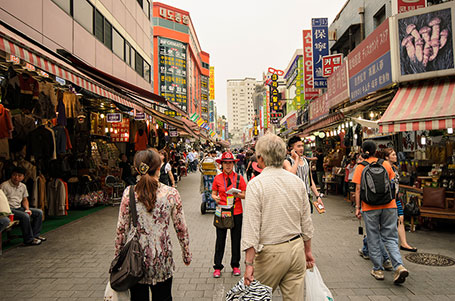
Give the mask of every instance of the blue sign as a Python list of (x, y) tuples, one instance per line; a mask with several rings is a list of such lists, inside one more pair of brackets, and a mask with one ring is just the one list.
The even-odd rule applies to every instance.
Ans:
[(328, 24), (328, 18), (312, 18), (312, 36), (313, 58), (313, 70), (314, 88), (327, 88), (327, 79), (323, 75), (323, 57), (330, 54), (329, 53)]
[(108, 113), (107, 115), (106, 113), (107, 122), (111, 122), (115, 123), (122, 122), (122, 114), (120, 113)]
[(351, 102), (355, 101), (367, 95), (387, 86), (392, 83), (391, 61), (390, 56), (390, 52), (388, 52), (377, 59), (359, 72), (349, 80), (350, 98)]

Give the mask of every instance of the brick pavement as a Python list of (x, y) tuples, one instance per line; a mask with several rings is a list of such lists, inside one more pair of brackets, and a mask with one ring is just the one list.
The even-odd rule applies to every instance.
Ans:
[[(48, 241), (37, 247), (19, 247), (8, 250), (0, 258), (0, 300), (102, 300), (108, 275), (107, 270), (113, 255), (113, 241), (118, 211), (118, 207), (109, 207), (100, 211), (57, 229), (46, 234)], [(316, 231), (313, 241), (313, 250), (318, 266), (325, 281), (337, 300), (455, 300), (455, 267), (431, 267), (412, 264), (405, 260), (405, 264), (410, 271), (410, 276), (402, 287), (391, 284), (392, 272), (386, 272), (386, 280), (381, 282), (374, 279), (368, 274), (372, 263), (359, 257), (357, 251), (361, 244), (361, 238), (357, 234), (358, 223), (354, 217), (348, 204), (339, 197), (328, 197), (325, 202), (327, 210), (326, 214), (313, 216)], [(215, 235), (211, 215), (200, 215), (199, 175), (191, 174), (179, 184), (190, 233), (193, 261), (189, 268), (183, 265), (179, 245), (172, 231), (176, 267), (173, 289), (174, 300), (223, 300), (224, 294), (240, 279), (230, 274), (230, 267), (225, 271), (220, 279), (213, 279), (211, 275)], [(454, 234), (449, 232), (418, 231), (414, 233), (408, 233), (408, 241), (422, 252), (440, 253), (455, 258), (455, 249)], [(228, 240), (224, 262), (229, 262), (230, 244)], [(277, 291), (274, 296), (274, 300), (281, 300)]]

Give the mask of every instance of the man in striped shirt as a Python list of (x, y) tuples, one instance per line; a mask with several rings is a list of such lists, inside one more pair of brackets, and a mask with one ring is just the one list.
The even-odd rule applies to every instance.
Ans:
[(256, 145), (256, 151), (259, 168), (264, 168), (262, 173), (248, 183), (244, 205), (244, 211), (241, 247), (246, 253), (244, 281), (247, 286), (255, 279), (262, 283), (276, 289), (279, 285), (283, 296), (283, 300), (303, 300), (304, 275), (306, 268), (313, 268), (314, 260), (311, 250), (311, 240), (314, 230), (310, 213), (310, 207), (306, 185), (299, 177), (282, 168), (286, 153), (286, 146), (282, 139), (272, 134), (267, 134), (259, 139)]

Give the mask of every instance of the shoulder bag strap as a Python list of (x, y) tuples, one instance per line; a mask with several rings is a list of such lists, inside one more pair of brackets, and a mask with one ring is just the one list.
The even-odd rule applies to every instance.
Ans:
[(239, 187), (240, 177), (237, 173), (236, 187), (234, 187), (238, 189)]
[(138, 220), (136, 207), (135, 190), (135, 185), (131, 185), (130, 187), (129, 194), (129, 202), (130, 218), (135, 228), (137, 227), (137, 220)]

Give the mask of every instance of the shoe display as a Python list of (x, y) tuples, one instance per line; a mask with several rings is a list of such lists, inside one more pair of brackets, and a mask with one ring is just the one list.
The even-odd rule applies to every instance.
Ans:
[(235, 276), (239, 276), (241, 275), (241, 271), (240, 268), (235, 267), (234, 269), (233, 267), (233, 275)]
[(417, 252), (417, 248), (408, 248), (401, 246), (400, 245), (400, 250), (411, 252)]
[(399, 265), (397, 269), (394, 274), (394, 278), (393, 283), (395, 284), (399, 284), (404, 283), (409, 274), (408, 270), (402, 265)]
[(373, 270), (372, 269), (371, 274), (376, 280), (384, 280), (384, 271), (382, 270)]
[(213, 273), (213, 277), (216, 278), (220, 278), (221, 276), (221, 270), (217, 269), (215, 269), (215, 271)]
[(361, 249), (359, 249), (358, 252), (360, 256), (366, 260), (369, 260), (369, 256), (364, 254), (363, 250)]
[(393, 270), (393, 266), (390, 259), (389, 259), (387, 260), (383, 263), (383, 265), (384, 269), (388, 271), (389, 271)]

